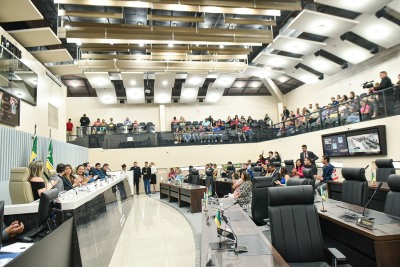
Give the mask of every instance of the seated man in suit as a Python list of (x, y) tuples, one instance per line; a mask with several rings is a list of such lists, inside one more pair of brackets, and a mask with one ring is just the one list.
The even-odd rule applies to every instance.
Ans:
[(311, 176), (314, 178), (316, 178), (318, 171), (317, 167), (313, 163), (312, 159), (311, 159), (308, 157), (306, 157), (304, 161), (305, 163), (304, 165), (306, 169), (307, 168), (311, 169)]
[(96, 163), (95, 165), (95, 169), (93, 171), (93, 175), (97, 175), (99, 179), (103, 179), (106, 178), (106, 173), (102, 170), (101, 165), (100, 163)]

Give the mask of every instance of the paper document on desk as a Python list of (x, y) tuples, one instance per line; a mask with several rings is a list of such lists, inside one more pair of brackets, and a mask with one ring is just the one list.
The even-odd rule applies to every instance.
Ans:
[(16, 243), (3, 247), (2, 247), (0, 251), (2, 252), (11, 253), (21, 253), (25, 251), (25, 250), (33, 245), (33, 243), (26, 243), (16, 242)]
[(0, 267), (2, 267), (6, 265), (6, 264), (12, 260), (12, 258), (2, 258), (4, 259), (0, 259)]

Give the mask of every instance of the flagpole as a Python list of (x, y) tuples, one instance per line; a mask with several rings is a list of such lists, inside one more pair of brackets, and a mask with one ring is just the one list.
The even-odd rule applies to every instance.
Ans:
[(35, 123), (34, 128), (34, 136), (31, 138), (34, 139), (35, 134), (36, 136), (36, 131), (37, 125)]

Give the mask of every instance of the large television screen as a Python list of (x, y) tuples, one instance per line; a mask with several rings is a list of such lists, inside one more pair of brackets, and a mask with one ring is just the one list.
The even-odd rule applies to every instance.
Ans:
[(354, 130), (343, 132), (333, 133), (335, 134), (322, 135), (322, 139), (323, 151), (324, 155), (327, 155), (333, 157), (362, 156), (383, 155), (387, 155), (386, 138), (386, 130), (384, 125), (377, 126)]
[(20, 122), (20, 100), (19, 98), (0, 88), (0, 123), (9, 125), (14, 126), (19, 126)]

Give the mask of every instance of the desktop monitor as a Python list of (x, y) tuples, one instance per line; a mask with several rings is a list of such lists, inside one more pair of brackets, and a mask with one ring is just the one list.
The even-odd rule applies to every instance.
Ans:
[(51, 213), (53, 208), (54, 204), (53, 200), (57, 198), (58, 196), (58, 190), (55, 188), (48, 190), (41, 193), (40, 198), (38, 213), (38, 226), (45, 224)]
[[(4, 216), (4, 201), (0, 201), (0, 234), (4, 233), (3, 232)], [(0, 250), (2, 246), (1, 245), (2, 242), (0, 242)]]

